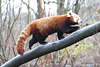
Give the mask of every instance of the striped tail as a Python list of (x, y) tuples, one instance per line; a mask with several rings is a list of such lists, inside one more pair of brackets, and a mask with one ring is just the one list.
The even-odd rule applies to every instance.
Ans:
[(29, 24), (28, 26), (24, 28), (24, 29), (20, 34), (18, 39), (16, 43), (16, 47), (17, 51), (20, 55), (24, 55), (22, 54), (26, 51), (25, 50), (24, 46), (25, 48), (25, 43), (27, 39), (30, 35), (31, 27)]

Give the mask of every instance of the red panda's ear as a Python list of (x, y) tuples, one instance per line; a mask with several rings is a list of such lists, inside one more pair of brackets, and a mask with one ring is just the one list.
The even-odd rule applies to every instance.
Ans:
[(71, 18), (70, 17), (73, 15), (71, 14), (73, 13), (69, 12), (67, 13), (67, 17)]
[(69, 14), (70, 15), (72, 15), (70, 11)]

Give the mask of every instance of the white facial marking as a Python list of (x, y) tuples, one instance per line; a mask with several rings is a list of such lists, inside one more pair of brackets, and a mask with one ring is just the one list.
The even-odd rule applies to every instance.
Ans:
[(79, 16), (71, 11), (69, 12), (68, 13), (68, 17), (69, 15), (72, 16), (74, 18), (74, 22), (79, 22), (77, 23), (81, 22), (81, 20)]

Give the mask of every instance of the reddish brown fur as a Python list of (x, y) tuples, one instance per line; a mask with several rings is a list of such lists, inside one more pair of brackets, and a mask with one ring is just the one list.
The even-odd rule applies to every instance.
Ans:
[(23, 54), (25, 51), (24, 47), (26, 39), (32, 34), (37, 34), (38, 33), (42, 35), (42, 36), (46, 35), (50, 35), (49, 34), (48, 32), (52, 32), (52, 30), (56, 29), (60, 29), (64, 23), (65, 22), (73, 19), (74, 18), (69, 18), (71, 19), (67, 18), (67, 17), (66, 13), (65, 15), (55, 16), (49, 17), (38, 19), (32, 22), (31, 24), (27, 25), (27, 27), (25, 27), (25, 28), (21, 33), (17, 41), (16, 46), (17, 51), (19, 54)]

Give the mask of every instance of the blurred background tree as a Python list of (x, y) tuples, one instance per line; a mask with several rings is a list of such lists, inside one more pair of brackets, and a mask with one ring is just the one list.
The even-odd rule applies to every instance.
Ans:
[[(81, 27), (81, 28), (86, 26), (92, 24), (97, 21), (100, 21), (100, 1), (98, 0), (94, 1), (92, 0), (0, 0), (0, 65), (4, 63), (10, 59), (18, 55), (16, 51), (16, 41), (21, 31), (26, 25), (30, 23), (36, 19), (43, 18), (41, 17), (53, 16), (58, 15), (65, 14), (70, 10), (76, 13), (81, 17), (82, 21), (82, 23), (80, 23)], [(28, 63), (22, 65), (19, 67), (31, 67), (35, 66), (46, 67), (58, 67), (56, 66), (63, 67), (67, 67), (65, 66), (71, 67), (75, 66), (75, 67), (79, 66), (86, 67), (92, 66), (93, 67), (100, 66), (100, 49), (100, 44), (99, 46), (100, 40), (100, 34), (97, 34), (93, 36), (85, 39), (69, 47), (62, 50), (51, 53), (47, 55), (41, 57), (37, 59), (33, 60)], [(59, 39), (56, 37), (56, 33), (54, 34), (49, 36), (46, 40), (50, 42), (53, 42)], [(27, 42), (26, 49), (29, 50), (28, 45), (28, 41), (29, 41), (31, 37), (30, 37)], [(34, 45), (33, 48), (39, 45), (38, 43)], [(66, 34), (65, 35), (66, 37)]]

